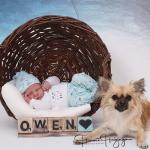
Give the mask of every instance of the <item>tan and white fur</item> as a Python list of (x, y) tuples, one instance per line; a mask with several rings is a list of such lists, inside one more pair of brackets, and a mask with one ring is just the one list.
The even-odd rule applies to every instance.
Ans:
[(97, 97), (102, 97), (101, 104), (103, 121), (100, 126), (100, 127), (91, 132), (84, 136), (79, 136), (75, 138), (74, 143), (77, 144), (85, 143), (100, 137), (108, 135), (115, 134), (120, 138), (124, 137), (125, 136), (131, 136), (136, 138), (137, 145), (141, 148), (146, 149), (144, 148), (148, 148), (148, 146), (145, 141), (145, 131), (148, 127), (148, 126), (150, 119), (150, 102), (144, 98), (143, 93), (144, 95), (144, 79), (140, 79), (140, 80), (134, 82), (130, 82), (129, 84), (122, 86), (116, 85), (111, 81), (105, 79), (101, 77), (99, 80), (99, 87), (97, 91)]

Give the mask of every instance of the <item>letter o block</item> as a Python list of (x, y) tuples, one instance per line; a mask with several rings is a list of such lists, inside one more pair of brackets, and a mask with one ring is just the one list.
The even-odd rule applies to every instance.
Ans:
[(18, 133), (32, 133), (33, 129), (32, 120), (32, 118), (21, 118), (19, 119), (18, 120)]

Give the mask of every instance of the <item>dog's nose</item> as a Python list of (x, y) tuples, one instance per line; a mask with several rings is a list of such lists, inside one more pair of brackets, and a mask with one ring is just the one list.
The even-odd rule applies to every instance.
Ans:
[(120, 106), (124, 106), (126, 104), (124, 100), (120, 100), (119, 103)]
[(125, 101), (120, 101), (121, 106), (122, 105), (125, 104)]

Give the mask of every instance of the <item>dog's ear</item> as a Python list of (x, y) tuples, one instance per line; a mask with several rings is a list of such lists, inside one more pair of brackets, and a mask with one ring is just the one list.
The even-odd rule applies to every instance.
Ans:
[(145, 89), (145, 85), (144, 78), (141, 79), (137, 81), (133, 82), (133, 86), (135, 90), (135, 92), (142, 93), (140, 94), (144, 93)]
[(107, 92), (110, 87), (111, 81), (107, 79), (106, 79), (103, 77), (99, 77), (98, 86), (99, 90), (103, 93)]

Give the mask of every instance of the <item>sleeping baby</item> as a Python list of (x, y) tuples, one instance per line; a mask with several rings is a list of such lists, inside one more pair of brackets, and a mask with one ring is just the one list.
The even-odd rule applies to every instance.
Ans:
[(24, 71), (21, 71), (16, 73), (16, 74), (13, 78), (15, 81), (16, 88), (20, 91), (25, 100), (32, 108), (37, 110), (56, 109), (71, 107), (75, 107), (91, 103), (95, 100), (95, 95), (97, 88), (97, 82), (92, 78), (88, 75), (84, 73), (79, 73), (74, 75), (72, 78), (71, 82), (60, 82), (60, 79), (56, 76), (52, 76), (47, 78), (44, 82), (40, 83), (40, 82), (37, 77)]

